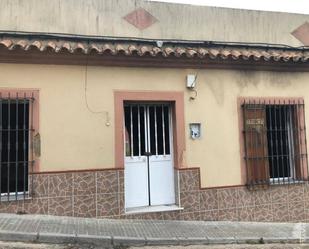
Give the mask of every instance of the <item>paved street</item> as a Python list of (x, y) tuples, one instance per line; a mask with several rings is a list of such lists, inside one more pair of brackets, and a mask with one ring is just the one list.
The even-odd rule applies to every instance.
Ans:
[[(309, 249), (309, 245), (291, 244), (288, 245), (284, 244), (274, 244), (254, 245), (250, 245), (247, 244), (243, 245), (204, 245), (182, 246), (157, 246), (135, 247), (114, 247), (120, 249), (124, 248), (129, 249), (228, 249), (285, 249)], [(12, 242), (0, 242), (0, 249), (98, 249), (103, 248), (99, 246), (85, 245), (65, 245), (43, 244), (32, 243)]]
[[(98, 246), (108, 248), (119, 248), (131, 246), (159, 246), (176, 245), (180, 246), (197, 245), (202, 245), (195, 248), (278, 248), (274, 243), (309, 243), (309, 224), (305, 223), (262, 223), (240, 222), (215, 222), (193, 221), (174, 221), (142, 220), (116, 220), (50, 216), (40, 215), (28, 215), (0, 214), (0, 240), (5, 241), (11, 241), (59, 244), (67, 245), (59, 248), (83, 248), (81, 245), (87, 245)], [(292, 246), (280, 244), (279, 248), (307, 248), (299, 245)], [(256, 244), (248, 247), (233, 244)], [(227, 246), (219, 247), (215, 246), (219, 244), (228, 244)], [(259, 246), (259, 243), (273, 244)], [(75, 244), (80, 245), (79, 247), (75, 247)]]

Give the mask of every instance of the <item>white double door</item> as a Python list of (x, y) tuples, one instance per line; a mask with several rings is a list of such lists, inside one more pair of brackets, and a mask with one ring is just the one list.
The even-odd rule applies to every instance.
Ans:
[(175, 204), (175, 194), (174, 177), (172, 135), (172, 128), (171, 107), (169, 103), (126, 103), (124, 107), (124, 130), (125, 152), (125, 207), (128, 208)]

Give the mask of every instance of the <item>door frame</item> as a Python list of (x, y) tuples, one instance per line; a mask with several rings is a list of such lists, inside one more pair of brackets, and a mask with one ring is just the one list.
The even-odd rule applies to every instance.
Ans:
[[(172, 103), (169, 101), (126, 101), (123, 106), (124, 110), (124, 115), (129, 114), (131, 119), (127, 120), (124, 120), (123, 130), (124, 135), (123, 139), (125, 144), (127, 135), (126, 131), (130, 130), (129, 134), (130, 138), (130, 153), (128, 156), (126, 149), (127, 144), (124, 145), (124, 149), (125, 167), (124, 171), (125, 201), (125, 206), (126, 210), (140, 208), (170, 205), (176, 205), (176, 199), (175, 182), (175, 176), (173, 150), (173, 138)], [(157, 131), (151, 139), (150, 118), (150, 109), (153, 108), (154, 113), (157, 107), (162, 108), (167, 107), (168, 112), (165, 123), (162, 117), (161, 121), (168, 127), (169, 133), (164, 135), (164, 126), (162, 129), (162, 134), (158, 133), (158, 137), (162, 136), (162, 150), (161, 153), (157, 146)], [(143, 108), (142, 112), (140, 110), (135, 114), (143, 112), (142, 117), (137, 120), (145, 120), (143, 127), (139, 122), (135, 124), (139, 131), (138, 135), (138, 139), (140, 139), (141, 133), (144, 133), (144, 144), (138, 143), (137, 155), (136, 156), (132, 150), (134, 142), (132, 130), (134, 125), (132, 121), (133, 120), (132, 111), (134, 107)], [(166, 176), (167, 181), (162, 181), (161, 176), (159, 179), (155, 177), (158, 173)], [(147, 172), (147, 187), (140, 182), (144, 183), (145, 169)], [(146, 189), (147, 194), (148, 204), (144, 203), (145, 197), (143, 194)], [(159, 186), (164, 186), (167, 188), (162, 191), (167, 194), (162, 196), (163, 195)], [(153, 113), (153, 121), (156, 122), (158, 114)], [(166, 141), (168, 141), (169, 147), (168, 151), (165, 151), (165, 147)], [(138, 174), (141, 177), (139, 182), (135, 180)], [(155, 148), (150, 141), (155, 138)], [(131, 204), (135, 202), (137, 206), (128, 206), (129, 202)], [(145, 153), (150, 152), (155, 153), (150, 156)], [(145, 154), (142, 154), (142, 147), (144, 147)], [(131, 127), (127, 130), (127, 125)], [(150, 149), (150, 144), (154, 150)], [(151, 185), (155, 182), (159, 183), (153, 185)], [(160, 113), (163, 115), (163, 109)], [(130, 183), (128, 186), (127, 179)], [(126, 107), (130, 108), (126, 111)], [(134, 194), (137, 190), (138, 194)], [(127, 192), (127, 187), (130, 191)], [(135, 188), (137, 184), (139, 187)], [(156, 127), (158, 123), (154, 125)]]
[(174, 168), (179, 169), (185, 167), (186, 163), (184, 160), (185, 146), (185, 135), (184, 112), (184, 93), (176, 91), (114, 91), (114, 110), (115, 120), (114, 124), (115, 128), (115, 168), (124, 168), (124, 132), (124, 110), (123, 106), (125, 101), (155, 101), (170, 102), (172, 110), (173, 140), (173, 146)]

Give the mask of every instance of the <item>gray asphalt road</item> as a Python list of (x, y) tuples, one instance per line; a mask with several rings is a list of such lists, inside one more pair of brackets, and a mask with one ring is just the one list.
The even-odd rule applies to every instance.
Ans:
[[(190, 246), (179, 246), (165, 247), (167, 246), (161, 247), (144, 247), (144, 249), (309, 249), (309, 245), (295, 245), (275, 244), (264, 244), (262, 245), (212, 245), (206, 246), (208, 245)], [(142, 249), (137, 247), (133, 248), (132, 247), (129, 249)]]
[(88, 245), (65, 245), (47, 244), (30, 243), (14, 242), (1, 242), (0, 240), (0, 249), (96, 249), (92, 246)]
[[(154, 246), (144, 247), (116, 248), (113, 249), (309, 249), (309, 244), (304, 245), (294, 244), (295, 245), (289, 244), (290, 245), (282, 244), (264, 244), (262, 245), (213, 245), (209, 246), (205, 245), (195, 246)], [(16, 242), (0, 242), (0, 249), (99, 249), (99, 247), (94, 247), (90, 245), (65, 245), (43, 244), (26, 243)]]

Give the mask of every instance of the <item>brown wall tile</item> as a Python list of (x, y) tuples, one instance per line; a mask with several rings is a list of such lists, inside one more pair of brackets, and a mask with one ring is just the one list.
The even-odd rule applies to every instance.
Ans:
[(107, 193), (111, 194), (120, 192), (118, 188), (118, 172), (113, 170), (109, 171), (100, 171), (96, 173), (97, 191), (97, 193)]
[(180, 212), (179, 216), (179, 220), (200, 220), (199, 212)]
[(195, 191), (196, 192), (186, 192), (180, 193), (180, 201), (181, 205), (184, 209), (184, 212), (190, 212), (199, 211), (200, 209), (200, 199), (199, 192)]
[(242, 208), (238, 208), (238, 220), (241, 221), (255, 221), (254, 213), (255, 209), (255, 207), (240, 207)]
[(217, 190), (215, 189), (210, 189), (208, 190), (201, 190), (200, 193), (200, 209), (201, 211), (212, 210), (217, 210), (218, 208), (218, 203)]
[(59, 197), (72, 196), (73, 192), (73, 177), (72, 173), (63, 173), (61, 174), (51, 174), (47, 177), (49, 177), (48, 196), (51, 197)]
[(288, 191), (288, 202), (299, 202), (304, 200), (304, 185), (302, 184), (293, 185), (295, 184), (291, 185), (290, 185), (287, 187)]
[(187, 192), (198, 191), (199, 189), (199, 180), (200, 176), (198, 171), (197, 169), (193, 169), (191, 170), (183, 170), (179, 171), (180, 190), (181, 194), (183, 192)]
[(309, 202), (309, 184), (307, 183), (305, 183), (304, 186), (304, 202)]
[(288, 190), (287, 185), (284, 185), (280, 186), (271, 186), (270, 190), (270, 194), (272, 199), (271, 200), (272, 203), (286, 203), (287, 201), (288, 194)]
[(276, 203), (272, 205), (272, 211), (273, 221), (276, 222), (288, 222), (289, 220), (289, 214), (288, 207), (287, 203)]
[(199, 187), (199, 171), (196, 169), (179, 171), (181, 186), (180, 203), (184, 210), (180, 211), (125, 215), (124, 204), (124, 170), (113, 171), (115, 170), (91, 172), (86, 172), (33, 175), (35, 198), (31, 199), (33, 200), (4, 202), (0, 204), (0, 212), (9, 212), (14, 213), (20, 211), (29, 213), (33, 213), (87, 217), (92, 217), (146, 219), (166, 219), (197, 220), (219, 220), (262, 221), (277, 221), (281, 222), (294, 221), (309, 221), (309, 184), (286, 185), (272, 186), (268, 189), (251, 191), (244, 187), (233, 187), (221, 189), (205, 189), (201, 190)]
[(292, 202), (288, 203), (289, 216), (289, 220), (291, 221), (298, 222), (304, 222), (306, 220), (306, 216), (304, 207), (305, 205), (303, 201), (299, 202)]
[(46, 198), (41, 198), (39, 199), (37, 198), (32, 200), (26, 201), (22, 201), (18, 202), (18, 211), (20, 211), (24, 212), (28, 214), (48, 214), (48, 199)]
[(97, 216), (112, 216), (119, 215), (119, 206), (118, 195), (117, 193), (115, 194), (97, 194), (97, 200), (96, 198), (97, 204)]
[(256, 221), (263, 222), (272, 222), (273, 220), (272, 209), (271, 204), (264, 204), (266, 205), (255, 206), (254, 215), (255, 222)]
[(83, 172), (79, 173), (74, 173), (73, 186), (73, 194), (76, 195), (89, 195), (94, 194), (96, 193), (95, 174), (94, 172)]
[(46, 174), (36, 174), (31, 176), (32, 178), (32, 184), (30, 179), (31, 194), (34, 196), (32, 197), (47, 197), (48, 195), (48, 175)]
[(73, 198), (72, 196), (70, 197), (59, 197), (51, 198), (47, 201), (49, 201), (48, 206), (48, 212), (50, 215), (69, 216), (73, 216)]
[(118, 201), (119, 201), (118, 205), (119, 209), (119, 213), (120, 215), (125, 213), (125, 196), (123, 192), (122, 193), (118, 193)]
[(180, 211), (172, 211), (170, 212), (163, 212), (162, 214), (162, 218), (165, 220), (175, 220), (179, 219), (180, 213)]
[(124, 170), (118, 170), (118, 192), (124, 193)]
[(163, 218), (163, 213), (161, 212), (155, 212), (151, 213), (144, 213), (139, 215), (140, 220), (141, 219), (154, 220), (162, 220)]
[(74, 196), (73, 199), (73, 212), (74, 216), (79, 217), (96, 217), (95, 195), (91, 195), (83, 196)]
[(14, 201), (6, 202), (4, 201), (0, 203), (0, 212), (3, 213), (16, 213), (18, 209), (18, 202)]
[(237, 189), (235, 188), (230, 188), (228, 189), (219, 189), (217, 190), (218, 200), (218, 205), (219, 209), (222, 209), (235, 208), (237, 203)]
[(239, 207), (245, 207), (254, 206), (254, 196), (253, 192), (248, 190), (248, 189), (244, 187), (242, 188), (238, 188), (237, 193), (238, 196), (237, 197), (236, 206)]
[(209, 211), (201, 211), (200, 214), (200, 220), (205, 221), (217, 221), (218, 219), (218, 210), (213, 210)]
[(252, 192), (253, 197), (254, 201), (254, 205), (258, 206), (259, 205), (270, 204), (272, 199), (271, 194), (269, 189), (265, 189), (267, 190), (257, 190)]
[(218, 220), (221, 221), (238, 221), (238, 211), (235, 207), (234, 209), (229, 209), (219, 210), (218, 213)]

